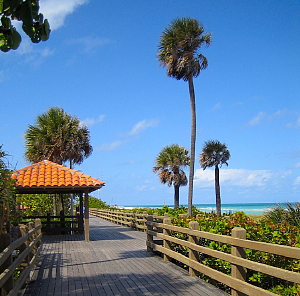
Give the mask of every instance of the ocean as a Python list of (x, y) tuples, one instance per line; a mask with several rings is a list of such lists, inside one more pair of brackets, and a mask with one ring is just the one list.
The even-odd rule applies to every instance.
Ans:
[[(221, 209), (222, 213), (233, 213), (237, 212), (242, 211), (247, 214), (251, 214), (260, 215), (264, 214), (267, 211), (279, 205), (281, 205), (285, 208), (285, 203), (236, 203), (234, 204), (223, 204), (221, 205)], [(215, 212), (216, 208), (215, 204), (194, 204), (195, 207), (204, 212)], [(161, 205), (145, 205), (143, 206), (137, 206), (123, 207), (126, 208), (160, 208), (163, 206)], [(173, 207), (172, 205), (168, 205), (166, 206)], [(182, 205), (186, 207), (188, 206), (186, 205)]]

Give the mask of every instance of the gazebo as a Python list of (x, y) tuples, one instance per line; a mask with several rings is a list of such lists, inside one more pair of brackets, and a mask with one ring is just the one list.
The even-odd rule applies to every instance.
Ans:
[[(84, 233), (85, 241), (90, 241), (89, 230), (89, 205), (88, 194), (100, 188), (106, 183), (77, 171), (47, 160), (44, 160), (39, 162), (18, 170), (13, 173), (12, 178), (16, 180), (16, 193), (21, 194), (53, 194), (70, 193), (79, 194), (80, 198), (80, 212), (82, 215), (82, 204), (85, 208), (84, 215)], [(84, 203), (83, 202), (83, 194), (84, 196)]]

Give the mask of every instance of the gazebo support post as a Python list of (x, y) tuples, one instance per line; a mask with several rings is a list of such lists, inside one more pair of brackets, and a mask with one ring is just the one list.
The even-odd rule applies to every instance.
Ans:
[(79, 195), (80, 196), (80, 200), (79, 211), (80, 216), (83, 217), (83, 194), (81, 191)]
[(88, 242), (90, 241), (89, 224), (89, 206), (88, 191), (85, 191), (85, 198), (84, 202), (85, 208), (84, 215), (85, 219), (84, 223), (84, 227), (85, 241)]

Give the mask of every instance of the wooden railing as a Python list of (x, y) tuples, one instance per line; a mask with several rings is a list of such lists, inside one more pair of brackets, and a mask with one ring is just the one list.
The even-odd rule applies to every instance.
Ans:
[[(194, 276), (200, 273), (205, 275), (213, 279), (230, 287), (232, 295), (257, 295), (264, 296), (276, 294), (270, 292), (246, 282), (246, 269), (250, 269), (256, 271), (284, 280), (294, 283), (300, 284), (300, 274), (298, 273), (256, 262), (246, 259), (246, 249), (254, 250), (273, 254), (293, 259), (300, 260), (300, 248), (286, 246), (261, 242), (246, 240), (246, 230), (239, 227), (232, 229), (232, 236), (219, 235), (198, 230), (199, 228), (198, 222), (191, 221), (188, 228), (180, 227), (172, 225), (170, 217), (153, 215), (126, 213), (127, 212), (91, 209), (91, 214), (114, 222), (130, 226), (138, 229), (146, 227), (147, 235), (147, 251), (151, 252), (155, 250), (163, 254), (164, 260), (169, 262), (173, 259), (189, 267), (189, 275)], [(231, 263), (231, 276), (215, 270), (203, 264), (198, 259), (200, 254), (204, 254)], [(231, 254), (207, 248), (198, 244), (200, 239), (205, 239), (226, 244), (231, 245)], [(171, 249), (172, 243), (188, 249), (188, 257)], [(179, 233), (188, 235), (189, 239), (188, 241), (174, 237), (174, 233)], [(137, 217), (140, 222), (144, 221), (142, 225), (137, 226), (133, 221), (137, 221)], [(154, 240), (154, 237), (159, 238), (160, 241)]]
[(70, 216), (66, 216), (62, 214), (58, 216), (52, 216), (49, 214), (46, 216), (27, 216), (23, 218), (26, 219), (41, 219), (42, 229), (43, 234), (69, 234), (73, 232), (82, 234), (84, 230), (84, 226), (83, 217), (82, 215)]
[(30, 272), (36, 263), (42, 247), (41, 221), (38, 218), (34, 223), (32, 222), (25, 225), (20, 224), (15, 233), (14, 237), (9, 234), (0, 234), (0, 284), (1, 296), (7, 296), (5, 295), (13, 296), (17, 295), (22, 286), (29, 277)]
[[(91, 208), (90, 210), (90, 214), (110, 221), (118, 224), (127, 226), (137, 230), (147, 231), (147, 224), (146, 226), (147, 218), (148, 216), (146, 212), (142, 214), (139, 214), (131, 212), (124, 212), (116, 210), (116, 211), (111, 210), (99, 209)], [(155, 219), (161, 221), (163, 220), (165, 216), (159, 216), (155, 214), (153, 215)]]

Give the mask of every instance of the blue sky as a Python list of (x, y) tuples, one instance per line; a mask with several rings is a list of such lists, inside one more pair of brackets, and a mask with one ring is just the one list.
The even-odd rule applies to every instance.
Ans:
[[(156, 156), (165, 145), (177, 143), (189, 149), (190, 144), (190, 109), (187, 83), (167, 77), (166, 70), (159, 65), (156, 58), (158, 42), (162, 32), (174, 18), (187, 16), (198, 19), (212, 36), (213, 43), (202, 51), (209, 61), (209, 66), (195, 80), (197, 119), (197, 139), (196, 148), (197, 160), (205, 140), (216, 139), (226, 144), (232, 155), (228, 166), (220, 169), (222, 203), (274, 202), (299, 201), (300, 187), (300, 17), (300, 2), (296, 0), (237, 1), (121, 0), (102, 1), (96, 0), (40, 0), (41, 11), (49, 20), (52, 30), (50, 38), (46, 43), (32, 44), (25, 35), (18, 50), (0, 54), (0, 82), (2, 90), (0, 128), (0, 143), (11, 156), (9, 160), (17, 170), (29, 164), (24, 160), (24, 133), (29, 124), (34, 124), (36, 117), (51, 107), (59, 106), (72, 115), (79, 117), (90, 129), (93, 154), (75, 169), (104, 181), (107, 185), (94, 195), (111, 204), (126, 205), (173, 204), (173, 188), (161, 184), (152, 170)], [(214, 172), (210, 169), (203, 171), (196, 160), (193, 203), (214, 203)], [(187, 186), (181, 188), (180, 204), (187, 204)]]

